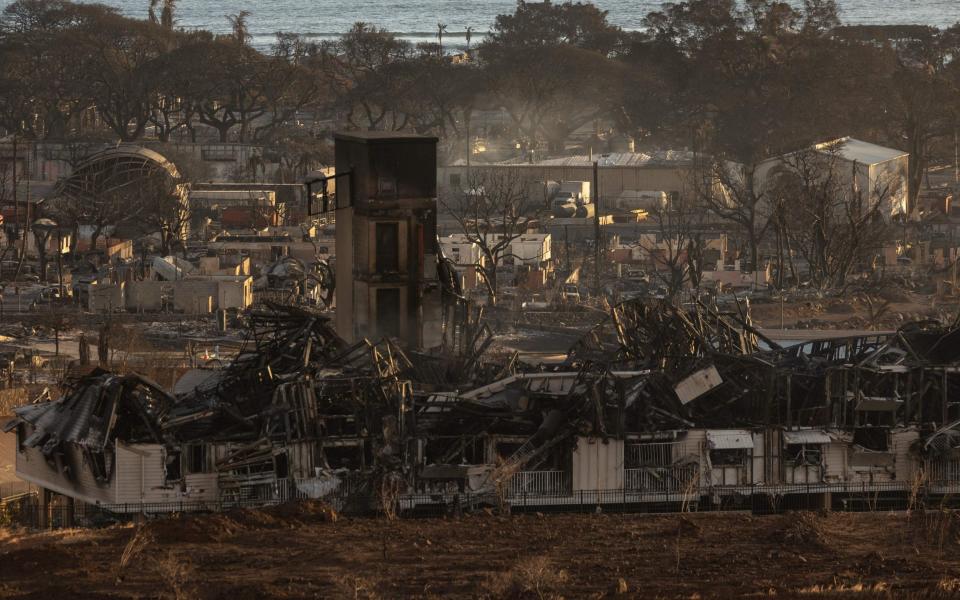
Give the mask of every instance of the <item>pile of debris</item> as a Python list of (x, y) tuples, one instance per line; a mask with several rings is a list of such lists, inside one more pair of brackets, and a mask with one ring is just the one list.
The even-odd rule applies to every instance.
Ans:
[[(564, 364), (525, 369), (515, 355), (498, 360), (485, 355), (493, 335), (476, 314), (454, 332), (455, 349), (444, 354), (406, 351), (390, 339), (347, 344), (335, 333), (326, 315), (311, 309), (273, 305), (252, 312), (246, 348), (222, 370), (192, 370), (170, 393), (138, 375), (117, 376), (96, 369), (71, 383), (60, 400), (21, 408), (11, 426), (19, 429), (21, 451), (38, 453), (47, 470), (31, 465), (33, 482), (68, 493), (89, 482), (114, 489), (112, 499), (126, 499), (114, 465), (132, 451), (163, 466), (140, 489), (173, 489), (180, 500), (201, 496), (219, 501), (275, 501), (295, 497), (398, 496), (403, 493), (489, 492), (503, 496), (525, 471), (532, 482), (555, 476), (568, 489), (572, 462), (583, 460), (583, 439), (614, 443), (674, 440), (693, 428), (726, 431), (737, 449), (752, 429), (786, 431), (784, 439), (828, 444), (827, 428), (869, 445), (867, 427), (915, 426), (932, 434), (926, 453), (951, 454), (960, 448), (960, 403), (952, 401), (960, 390), (960, 327), (918, 322), (891, 334), (806, 342), (784, 348), (753, 327), (747, 305), (725, 312), (701, 303), (678, 307), (663, 301), (636, 300), (613, 307), (608, 318), (573, 346)], [(651, 463), (690, 476), (690, 455), (646, 455), (642, 447), (631, 455), (644, 474)], [(799, 426), (820, 428), (821, 433), (789, 433)]]

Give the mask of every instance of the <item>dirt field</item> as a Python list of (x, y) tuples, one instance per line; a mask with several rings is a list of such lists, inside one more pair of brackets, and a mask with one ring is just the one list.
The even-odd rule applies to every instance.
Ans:
[(156, 521), (145, 526), (30, 534), (0, 530), (0, 596), (7, 598), (221, 598), (233, 600), (260, 598), (592, 598), (620, 596), (643, 598), (810, 597), (891, 598), (951, 598), (960, 596), (960, 518), (956, 513), (792, 514), (758, 518), (742, 514), (499, 516), (480, 515), (448, 520), (329, 520), (317, 506)]

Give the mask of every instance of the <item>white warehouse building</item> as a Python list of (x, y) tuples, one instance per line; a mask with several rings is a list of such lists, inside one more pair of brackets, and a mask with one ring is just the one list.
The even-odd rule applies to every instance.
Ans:
[[(537, 266), (552, 260), (551, 248), (552, 240), (550, 233), (525, 233), (511, 241), (500, 263), (511, 262), (515, 265)], [(456, 256), (475, 258), (479, 259), (480, 254), (478, 246), (471, 241), (476, 238), (466, 234), (458, 233), (441, 238), (441, 245), (446, 256), (453, 259), (457, 264), (476, 264), (477, 260), (466, 263), (464, 258), (457, 260)], [(500, 233), (488, 233), (485, 237), (486, 243), (492, 246), (505, 235)]]
[(851, 190), (862, 194), (869, 207), (879, 201), (880, 211), (885, 219), (904, 219), (910, 214), (908, 176), (909, 154), (903, 151), (882, 146), (849, 137), (845, 137), (817, 144), (811, 148), (768, 159), (759, 165), (755, 173), (760, 188), (773, 184), (778, 167), (793, 168), (803, 153), (812, 151), (824, 159), (824, 164), (837, 171), (841, 182), (848, 184)]

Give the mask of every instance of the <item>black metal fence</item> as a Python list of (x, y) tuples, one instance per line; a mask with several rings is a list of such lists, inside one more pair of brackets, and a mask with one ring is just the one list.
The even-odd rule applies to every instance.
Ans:
[[(960, 508), (960, 482), (921, 486), (892, 482), (887, 483), (730, 486), (702, 487), (682, 492), (615, 490), (587, 490), (549, 494), (518, 494), (507, 500), (511, 512), (597, 512), (652, 513), (744, 511), (759, 515), (776, 514), (791, 511), (839, 511), (846, 512), (920, 510), (946, 508)], [(419, 502), (414, 510), (418, 513), (426, 512), (431, 506), (447, 510), (467, 510), (492, 503), (489, 495), (480, 496), (465, 494), (458, 499), (434, 497), (433, 502)]]
[[(487, 493), (434, 494), (422, 493), (401, 495), (385, 506), (383, 498), (367, 495), (331, 494), (322, 499), (343, 515), (376, 516), (390, 512), (406, 518), (449, 516), (483, 510), (552, 513), (664, 513), (742, 511), (758, 515), (775, 514), (791, 511), (888, 511), (960, 508), (960, 483), (940, 483), (929, 486), (911, 486), (900, 483), (760, 486), (728, 486), (696, 489), (688, 492), (648, 492), (625, 490), (587, 490), (550, 494), (522, 494), (506, 499)], [(246, 509), (265, 509), (280, 502), (257, 500), (222, 502), (182, 502), (174, 503), (97, 505), (66, 502), (62, 497), (44, 507), (37, 494), (26, 494), (0, 505), (0, 524), (36, 528), (95, 527), (127, 522), (137, 522), (172, 514), (223, 512)]]
[(17, 482), (4, 483), (0, 483), (0, 503), (9, 498), (38, 491), (34, 485), (24, 481), (15, 481)]

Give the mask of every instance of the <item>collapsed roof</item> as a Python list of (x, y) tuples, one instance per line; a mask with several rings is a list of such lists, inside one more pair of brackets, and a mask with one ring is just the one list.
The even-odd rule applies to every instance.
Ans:
[(90, 201), (106, 196), (122, 193), (132, 187), (134, 191), (146, 181), (156, 178), (166, 179), (174, 184), (179, 183), (181, 176), (175, 165), (159, 153), (140, 146), (129, 144), (121, 144), (96, 153), (86, 158), (72, 171), (70, 175), (58, 184), (57, 191), (60, 195), (75, 201)]
[[(572, 348), (565, 364), (522, 371), (516, 358), (498, 361), (483, 358), (492, 334), (483, 324), (467, 322), (458, 350), (441, 356), (405, 352), (390, 340), (349, 345), (336, 335), (326, 315), (309, 309), (273, 305), (251, 312), (248, 345), (227, 368), (192, 376), (171, 395), (139, 375), (118, 376), (97, 370), (71, 383), (58, 401), (19, 408), (11, 426), (30, 425), (25, 445), (39, 448), (54, 464), (65, 443), (80, 446), (101, 477), (110, 478), (109, 456), (115, 440), (174, 445), (203, 442), (238, 445), (221, 467), (227, 469), (271, 456), (275, 448), (299, 442), (319, 443), (322, 465), (334, 466), (322, 448), (363, 439), (373, 444), (364, 467), (385, 472), (428, 474), (434, 466), (462, 464), (478, 440), (494, 434), (516, 440), (509, 453), (486, 473), (487, 485), (497, 485), (517, 470), (535, 468), (555, 459), (555, 450), (578, 436), (610, 438), (699, 427), (741, 429), (759, 426), (859, 427), (865, 425), (934, 424), (927, 451), (948, 451), (960, 445), (960, 416), (948, 401), (960, 384), (945, 372), (960, 363), (960, 328), (929, 323), (916, 323), (893, 333), (802, 343), (785, 349), (753, 327), (746, 307), (726, 312), (701, 304), (678, 307), (662, 301), (632, 301), (613, 308), (610, 315)], [(413, 439), (424, 443), (416, 454), (407, 452)]]

